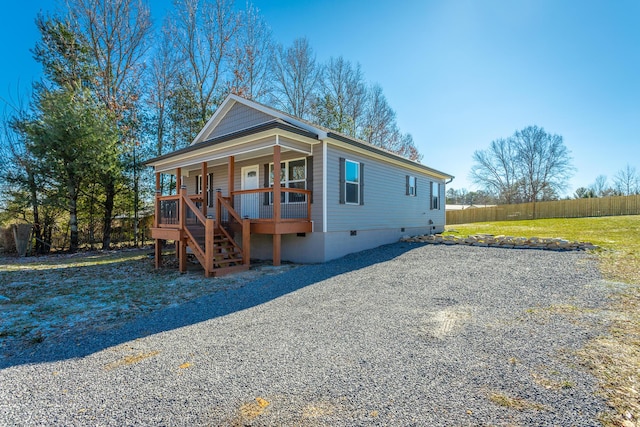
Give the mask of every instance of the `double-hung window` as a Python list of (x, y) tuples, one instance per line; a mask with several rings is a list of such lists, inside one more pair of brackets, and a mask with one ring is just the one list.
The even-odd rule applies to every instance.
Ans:
[(343, 158), (340, 158), (340, 204), (352, 204), (363, 205), (363, 187), (364, 183), (363, 176), (363, 170), (365, 164)]
[[(306, 158), (298, 159), (280, 162), (280, 183), (282, 188), (302, 189), (306, 189), (307, 174), (306, 165)], [(281, 203), (299, 203), (306, 202), (306, 197), (304, 193), (282, 192), (281, 195)], [(270, 167), (269, 185), (273, 188), (274, 182), (274, 164), (271, 162)], [(272, 195), (270, 201), (272, 204)]]
[(360, 204), (360, 181), (359, 179), (360, 163), (347, 160), (345, 162), (345, 202), (348, 204)]

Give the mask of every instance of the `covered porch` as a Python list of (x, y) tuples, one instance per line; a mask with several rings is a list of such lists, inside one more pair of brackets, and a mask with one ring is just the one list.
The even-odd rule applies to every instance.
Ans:
[[(250, 264), (252, 234), (267, 234), (272, 236), (272, 265), (281, 265), (282, 234), (313, 232), (311, 216), (312, 200), (312, 146), (317, 140), (298, 135), (294, 138), (279, 131), (269, 135), (255, 135), (242, 141), (232, 140), (209, 144), (203, 143), (151, 161), (155, 169), (155, 218), (151, 234), (156, 243), (155, 258), (156, 268), (161, 267), (162, 240), (175, 240), (180, 272), (186, 271), (188, 247), (203, 267), (207, 277), (248, 269)], [(278, 174), (274, 165), (280, 165), (280, 179), (275, 178)], [(170, 184), (166, 185), (167, 176)]]

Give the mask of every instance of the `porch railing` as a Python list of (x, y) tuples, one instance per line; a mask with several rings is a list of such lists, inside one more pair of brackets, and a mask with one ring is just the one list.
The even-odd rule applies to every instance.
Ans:
[[(259, 189), (235, 191), (230, 194), (233, 201), (233, 208), (239, 213), (242, 218), (270, 220), (274, 218), (274, 205), (273, 188), (263, 188)], [(288, 188), (280, 188), (280, 220), (295, 219), (302, 219), (311, 220), (311, 190)]]
[(157, 197), (157, 218), (158, 226), (178, 226), (180, 221), (179, 212), (179, 203), (180, 195), (173, 195), (169, 196), (161, 196)]

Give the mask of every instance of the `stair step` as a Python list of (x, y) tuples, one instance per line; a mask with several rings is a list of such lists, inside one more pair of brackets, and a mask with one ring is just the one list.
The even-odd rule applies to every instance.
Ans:
[(242, 264), (242, 258), (236, 258), (232, 259), (228, 259), (216, 260), (214, 258), (214, 265), (229, 264), (234, 263), (238, 264)]

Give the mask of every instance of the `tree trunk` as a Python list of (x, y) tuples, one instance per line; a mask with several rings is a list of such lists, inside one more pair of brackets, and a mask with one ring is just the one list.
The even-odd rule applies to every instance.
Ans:
[(69, 221), (70, 242), (69, 251), (72, 252), (76, 252), (79, 246), (79, 234), (78, 230), (77, 207), (77, 201), (78, 197), (74, 180), (70, 178), (67, 184), (68, 199)]
[(115, 179), (112, 177), (107, 177), (105, 185), (105, 201), (104, 208), (103, 227), (102, 250), (109, 250), (111, 241), (112, 222), (114, 202), (116, 192), (115, 183)]
[(45, 254), (47, 251), (42, 238), (42, 231), (39, 210), (39, 202), (37, 196), (37, 189), (34, 176), (30, 169), (27, 168), (28, 183), (34, 220), (33, 231), (35, 238), (35, 243), (34, 252), (37, 254)]

